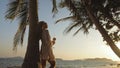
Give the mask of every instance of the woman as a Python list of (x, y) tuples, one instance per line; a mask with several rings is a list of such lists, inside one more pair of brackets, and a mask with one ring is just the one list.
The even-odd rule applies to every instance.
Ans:
[(40, 54), (41, 52), (40, 56), (42, 67), (43, 68), (47, 67), (46, 66), (46, 62), (47, 60), (50, 64), (51, 65), (50, 68), (55, 68), (55, 59), (52, 49), (52, 45), (56, 44), (55, 43), (56, 37), (55, 39), (54, 37), (52, 42), (50, 38), (49, 31), (47, 29), (48, 27), (47, 22), (46, 24), (43, 20), (44, 23), (42, 25), (42, 40), (41, 38), (42, 43), (41, 47), (41, 51)]

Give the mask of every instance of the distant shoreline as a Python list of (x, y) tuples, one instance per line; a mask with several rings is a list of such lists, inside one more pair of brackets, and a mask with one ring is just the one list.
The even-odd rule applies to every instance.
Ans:
[[(56, 58), (56, 59), (61, 60), (69, 61), (82, 60), (109, 60), (114, 61), (114, 60), (106, 58), (90, 58), (80, 59), (76, 59), (68, 60), (60, 58)], [(0, 57), (0, 59), (24, 59), (24, 57), (16, 56), (18, 57)]]
[[(105, 66), (111, 66), (106, 68), (109, 68), (113, 66), (117, 66), (116, 67), (119, 65), (120, 67), (120, 64), (117, 62), (110, 59), (102, 58), (90, 58), (84, 59), (70, 60), (64, 60), (60, 58), (56, 58), (56, 66), (59, 68), (70, 68), (68, 67), (73, 68), (80, 68), (82, 65), (83, 68), (86, 67), (84, 68), (89, 67), (87, 68), (91, 67), (89, 68), (93, 67), (93, 68), (97, 67), (101, 67), (101, 68)], [(0, 68), (21, 68), (21, 66), (23, 62), (23, 58), (21, 57), (10, 57), (6, 58), (0, 58)], [(49, 67), (49, 64), (46, 65)]]

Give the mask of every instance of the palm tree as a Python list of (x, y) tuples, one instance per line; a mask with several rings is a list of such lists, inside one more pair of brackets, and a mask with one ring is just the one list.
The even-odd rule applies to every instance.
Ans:
[[(9, 7), (6, 15), (5, 16), (6, 20), (7, 19), (13, 20), (17, 18), (20, 19), (19, 22), (20, 23), (17, 31), (14, 37), (14, 43), (13, 50), (17, 50), (17, 46), (19, 43), (23, 44), (24, 33), (25, 33), (26, 28), (27, 24), (29, 26), (29, 30), (28, 43), (27, 50), (25, 56), (24, 61), (22, 65), (22, 68), (38, 68), (39, 54), (39, 39), (41, 39), (41, 25), (42, 24), (38, 23), (38, 8), (37, 4), (38, 0), (14, 0), (13, 2), (12, 0), (10, 4), (9, 2)], [(56, 5), (55, 3), (57, 2), (54, 0), (53, 1), (53, 7), (54, 5), (52, 12), (57, 12)], [(40, 30), (37, 29), (39, 28)]]
[(28, 0), (16, 0), (12, 1), (9, 5), (9, 8), (7, 12), (6, 17), (8, 19), (14, 20), (15, 18), (19, 18), (20, 24), (18, 29), (15, 35), (14, 40), (14, 46), (13, 50), (16, 50), (17, 48), (17, 46), (20, 42), (21, 44), (23, 43), (23, 39), (25, 31), (27, 25), (29, 25), (29, 32), (28, 43), (27, 50), (25, 56), (24, 61), (22, 65), (22, 68), (38, 68), (39, 54), (39, 43), (38, 32), (37, 34), (38, 26), (37, 28), (38, 24), (38, 11), (37, 4), (37, 0), (29, 0), (29, 3)]
[(39, 53), (39, 40), (37, 31), (38, 27), (37, 29), (38, 19), (38, 9), (37, 2), (39, 1), (35, 0), (29, 0), (28, 4), (29, 6), (29, 32), (28, 43), (27, 50), (25, 56), (24, 61), (22, 65), (22, 68), (38, 68)]
[(87, 4), (87, 0), (85, 0), (83, 1), (86, 8), (86, 10), (88, 14), (88, 15), (91, 19), (91, 20), (95, 25), (99, 32), (100, 32), (104, 39), (109, 45), (114, 52), (119, 58), (120, 56), (120, 50), (119, 49), (115, 44), (111, 38), (108, 34), (107, 32), (102, 26), (99, 21), (100, 20), (96, 20), (98, 19), (92, 14), (94, 14), (92, 10), (91, 11), (92, 8)]
[[(73, 34), (75, 35), (81, 30), (85, 31), (84, 32), (84, 33), (88, 33), (90, 28), (91, 28), (95, 27), (92, 25), (95, 25), (96, 29), (100, 32), (103, 38), (115, 53), (119, 58), (120, 56), (120, 52), (119, 48), (115, 45), (115, 42), (118, 42), (120, 39), (120, 22), (119, 24), (120, 19), (119, 14), (120, 16), (119, 10), (120, 12), (120, 1), (112, 0), (62, 0), (60, 4), (61, 9), (62, 8), (67, 7), (70, 12), (71, 12), (71, 16), (69, 17), (63, 18), (57, 21), (58, 22), (62, 20), (72, 19), (73, 20), (73, 24), (72, 22), (68, 27), (66, 31), (67, 33), (71, 31), (72, 29), (77, 27), (79, 29)], [(115, 29), (113, 32), (112, 29)], [(117, 28), (114, 28), (115, 27)]]

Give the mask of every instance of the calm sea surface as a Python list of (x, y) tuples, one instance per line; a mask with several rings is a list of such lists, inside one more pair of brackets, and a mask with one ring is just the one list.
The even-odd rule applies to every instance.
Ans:
[[(120, 68), (120, 66), (118, 66), (118, 63), (110, 60), (103, 60), (105, 61), (101, 60), (76, 60), (72, 61), (66, 60), (57, 59), (56, 62), (56, 67), (59, 68)], [(21, 66), (22, 62), (23, 64), (23, 59), (19, 58), (0, 58), (0, 68), (5, 68), (15, 66)], [(49, 67), (49, 65), (47, 62), (47, 68)]]

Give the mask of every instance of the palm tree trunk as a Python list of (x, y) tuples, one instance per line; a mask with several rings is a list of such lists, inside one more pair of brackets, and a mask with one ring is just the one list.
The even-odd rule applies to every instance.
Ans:
[(119, 58), (120, 56), (120, 52), (119, 48), (115, 45), (113, 41), (110, 37), (106, 31), (101, 25), (100, 23), (94, 15), (94, 14), (91, 9), (91, 7), (87, 4), (88, 3), (84, 1), (86, 0), (83, 0), (88, 14), (91, 19), (91, 20), (95, 25), (96, 27), (99, 31), (105, 40), (109, 45), (114, 52)]
[(25, 56), (24, 61), (22, 65), (22, 68), (38, 68), (39, 53), (39, 40), (37, 30), (38, 16), (38, 10), (37, 6), (38, 8), (37, 4), (37, 0), (29, 0), (29, 24), (30, 22), (29, 27), (29, 32), (28, 43), (27, 50)]

